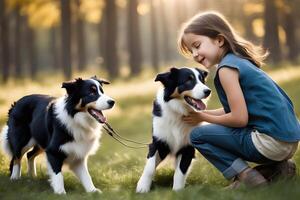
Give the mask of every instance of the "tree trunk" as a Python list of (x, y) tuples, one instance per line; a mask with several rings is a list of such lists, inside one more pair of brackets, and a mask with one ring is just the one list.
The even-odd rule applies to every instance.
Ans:
[(27, 20), (26, 19), (25, 25), (26, 29), (27, 43), (28, 57), (29, 63), (29, 67), (30, 75), (31, 79), (36, 79), (37, 69), (37, 60), (35, 40), (35, 33), (34, 29), (32, 29), (29, 25)]
[(106, 32), (106, 19), (105, 10), (106, 12), (105, 8), (102, 12), (102, 17), (99, 26), (99, 43), (99, 54), (100, 58), (99, 62), (100, 66), (106, 66), (105, 60), (106, 50)]
[(162, 44), (161, 48), (163, 49), (164, 55), (164, 59), (165, 63), (168, 63), (171, 59), (171, 50), (169, 42), (169, 33), (170, 35), (168, 28), (169, 27), (168, 24), (165, 13), (164, 5), (164, 1), (162, 0), (160, 0), (160, 16), (162, 32)]
[(176, 5), (176, 7), (177, 13), (176, 11), (177, 24), (177, 28), (180, 28), (183, 22), (186, 21), (187, 15), (187, 8), (186, 1), (182, 0), (177, 0), (175, 1)]
[(58, 28), (56, 27), (51, 27), (50, 34), (50, 43), (49, 45), (52, 59), (52, 65), (53, 69), (58, 70), (60, 70), (62, 65), (61, 60), (61, 54), (60, 52), (61, 48), (59, 48), (58, 43), (59, 39), (58, 36)]
[(85, 40), (84, 27), (84, 23), (80, 14), (80, 1), (78, 0), (76, 1), (77, 7), (77, 19), (76, 23), (77, 31), (77, 47), (78, 63), (78, 67), (79, 71), (83, 71), (86, 67), (86, 53)]
[(139, 74), (141, 71), (142, 57), (140, 41), (140, 37), (139, 22), (137, 10), (137, 0), (131, 0), (129, 1), (128, 16), (128, 36), (129, 56), (129, 64), (131, 69), (131, 73), (134, 75)]
[(2, 75), (2, 82), (5, 83), (8, 81), (10, 64), (10, 57), (9, 38), (9, 34), (8, 23), (9, 19), (7, 16), (6, 6), (4, 1), (0, 1), (0, 46), (1, 50), (2, 62), (0, 63), (1, 67)]
[(283, 17), (283, 27), (285, 31), (286, 35), (286, 40), (288, 48), (288, 57), (289, 61), (291, 61), (295, 63), (297, 60), (298, 53), (299, 53), (297, 41), (295, 31), (296, 33), (295, 20), (295, 16), (294, 12), (295, 10), (291, 1), (288, 1), (288, 8), (284, 10)]
[(15, 21), (16, 19), (15, 28), (15, 37), (14, 50), (15, 70), (15, 74), (16, 78), (21, 78), (22, 76), (22, 66), (21, 50), (22, 46), (21, 41), (21, 29), (22, 21), (20, 13), (20, 8), (18, 5), (15, 9)]
[(244, 23), (243, 23), (245, 30), (245, 35), (248, 40), (253, 41), (257, 41), (257, 38), (253, 30), (253, 26), (252, 24), (253, 22), (258, 16), (254, 14), (250, 15), (246, 15), (243, 17)]
[(67, 79), (71, 79), (72, 74), (71, 59), (71, 15), (70, 0), (61, 0), (61, 28), (62, 42), (61, 40), (62, 48), (62, 62), (64, 74), (64, 77)]
[(105, 38), (106, 36), (105, 43), (105, 51), (104, 62), (110, 78), (116, 78), (119, 74), (118, 58), (117, 49), (116, 42), (117, 44), (117, 13), (116, 9), (115, 0), (106, 0), (106, 7), (105, 12), (106, 16), (105, 31), (106, 29)]
[(157, 28), (156, 23), (157, 25), (156, 18), (155, 9), (153, 4), (153, 0), (150, 0), (150, 5), (151, 9), (150, 13), (151, 27), (151, 57), (152, 65), (153, 69), (157, 72), (159, 71), (159, 62), (158, 53), (157, 36)]
[(265, 19), (265, 24), (264, 47), (268, 48), (270, 52), (270, 56), (269, 57), (270, 59), (273, 63), (277, 63), (281, 61), (281, 51), (279, 38), (278, 27), (278, 20), (277, 9), (274, 1), (272, 0), (264, 0), (265, 7), (265, 11), (264, 15)]

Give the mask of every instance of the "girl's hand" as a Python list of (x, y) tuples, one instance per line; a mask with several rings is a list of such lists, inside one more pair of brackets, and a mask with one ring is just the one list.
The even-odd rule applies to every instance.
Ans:
[(184, 122), (190, 125), (195, 126), (199, 124), (199, 123), (203, 121), (202, 113), (200, 112), (188, 112), (190, 113), (186, 116), (183, 116), (182, 118)]

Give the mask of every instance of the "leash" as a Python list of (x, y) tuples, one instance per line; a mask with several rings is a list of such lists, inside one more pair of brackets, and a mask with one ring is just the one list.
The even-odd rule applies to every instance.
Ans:
[[(106, 132), (114, 139), (124, 146), (130, 148), (137, 149), (149, 147), (147, 146), (151, 143), (145, 143), (139, 142), (126, 138), (115, 132), (111, 125), (106, 122), (105, 122), (103, 127)], [(134, 146), (129, 144), (123, 141), (126, 141), (130, 143), (136, 144), (139, 146)]]

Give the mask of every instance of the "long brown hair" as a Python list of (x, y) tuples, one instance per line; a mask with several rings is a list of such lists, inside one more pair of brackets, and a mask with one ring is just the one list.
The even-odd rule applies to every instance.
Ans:
[(224, 37), (225, 48), (227, 48), (227, 51), (232, 52), (238, 56), (246, 59), (250, 61), (258, 67), (261, 67), (264, 63), (263, 61), (265, 60), (269, 53), (264, 49), (260, 46), (257, 46), (238, 35), (225, 18), (224, 16), (219, 13), (215, 12), (205, 12), (196, 15), (183, 25), (182, 29), (179, 35), (178, 42), (178, 47), (180, 52), (184, 55), (190, 57), (191, 53), (190, 51), (184, 42), (183, 39), (184, 34), (190, 33), (198, 35), (203, 35), (214, 39), (218, 36)]

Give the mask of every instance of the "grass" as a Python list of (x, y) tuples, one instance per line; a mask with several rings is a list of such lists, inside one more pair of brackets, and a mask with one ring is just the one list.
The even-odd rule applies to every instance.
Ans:
[[(96, 154), (90, 157), (89, 162), (89, 169), (95, 185), (103, 191), (103, 194), (89, 194), (85, 193), (83, 187), (70, 171), (64, 169), (65, 185), (67, 196), (60, 196), (53, 194), (49, 184), (43, 155), (38, 160), (37, 169), (38, 175), (35, 179), (31, 178), (26, 175), (26, 164), (23, 160), (22, 176), (21, 180), (10, 182), (8, 175), (8, 159), (0, 153), (0, 199), (14, 199), (18, 198), (25, 199), (118, 199), (184, 199), (216, 199), (220, 200), (225, 199), (298, 199), (300, 195), (300, 177), (290, 180), (283, 180), (264, 188), (254, 189), (240, 188), (242, 189), (232, 191), (223, 189), (228, 183), (218, 171), (212, 166), (198, 153), (192, 167), (191, 172), (187, 180), (186, 188), (178, 193), (171, 190), (174, 171), (172, 167), (173, 161), (164, 163), (160, 166), (154, 179), (151, 192), (147, 194), (135, 194), (135, 187), (144, 166), (147, 153), (147, 149), (129, 149), (122, 146), (104, 133), (101, 142), (101, 146)], [(112, 96), (117, 100), (117, 104), (113, 111), (106, 113), (110, 123), (116, 131), (125, 136), (139, 141), (150, 142), (151, 138), (151, 116), (152, 102), (155, 91), (159, 85), (151, 79), (144, 80), (136, 78), (136, 80), (123, 82), (119, 81), (105, 88), (106, 93)], [(33, 93), (48, 93), (57, 96), (62, 94), (63, 90), (59, 88), (61, 81), (53, 79), (41, 84), (30, 82), (20, 85), (11, 84), (7, 86), (0, 86), (0, 125), (4, 124), (6, 120), (6, 113), (11, 102), (26, 94)], [(292, 79), (282, 79), (277, 74), (282, 69), (276, 69), (276, 71), (268, 71), (276, 80), (292, 99), (298, 117), (300, 117), (300, 78), (299, 70), (296, 68), (290, 72), (294, 75)], [(220, 106), (214, 91), (209, 103), (209, 108), (216, 108)], [(293, 158), (300, 167), (300, 154), (299, 150)], [(212, 88), (212, 81), (208, 80)]]

